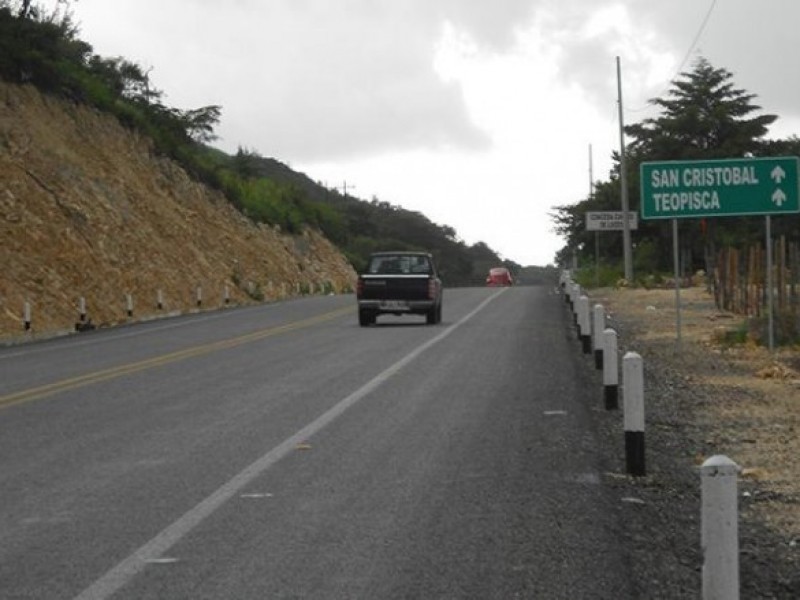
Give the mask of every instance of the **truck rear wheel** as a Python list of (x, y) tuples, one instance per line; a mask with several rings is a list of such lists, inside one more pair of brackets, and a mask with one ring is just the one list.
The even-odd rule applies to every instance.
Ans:
[(361, 309), (358, 311), (359, 325), (365, 327), (371, 325), (375, 323), (375, 316), (371, 311)]
[(438, 313), (437, 307), (434, 307), (426, 312), (426, 324), (431, 325), (438, 323), (437, 319)]

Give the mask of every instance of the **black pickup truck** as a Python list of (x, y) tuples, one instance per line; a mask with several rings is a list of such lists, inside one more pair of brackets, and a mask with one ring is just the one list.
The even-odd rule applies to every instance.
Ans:
[(403, 315), (408, 314), (425, 315), (427, 324), (435, 324), (440, 322), (442, 317), (442, 286), (433, 257), (429, 253), (400, 251), (402, 252), (379, 252), (371, 255), (366, 270), (358, 276), (357, 293), (359, 324), (365, 326), (374, 324), (378, 315), (383, 314)]

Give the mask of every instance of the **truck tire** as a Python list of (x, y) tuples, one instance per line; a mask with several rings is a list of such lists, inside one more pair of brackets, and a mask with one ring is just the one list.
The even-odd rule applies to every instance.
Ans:
[(426, 322), (429, 326), (437, 323), (438, 310), (436, 306), (426, 312)]
[(360, 309), (358, 312), (359, 324), (360, 326), (365, 327), (371, 325), (375, 323), (375, 315), (367, 310)]

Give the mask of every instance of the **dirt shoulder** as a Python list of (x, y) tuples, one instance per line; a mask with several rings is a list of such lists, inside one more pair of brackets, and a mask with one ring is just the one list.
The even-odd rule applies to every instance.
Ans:
[[(598, 410), (598, 420), (606, 448), (614, 448), (605, 477), (620, 492), (620, 516), (633, 551), (631, 567), (641, 584), (640, 598), (700, 598), (702, 558), (700, 554), (700, 463), (716, 453), (731, 457), (742, 469), (739, 481), (741, 598), (800, 598), (800, 377), (794, 366), (800, 364), (800, 349), (779, 349), (773, 354), (753, 344), (726, 345), (725, 334), (739, 329), (745, 318), (718, 311), (704, 287), (681, 289), (680, 340), (678, 344), (675, 289), (600, 289), (588, 291), (591, 305), (602, 303), (608, 316), (607, 324), (618, 331), (620, 357), (632, 350), (643, 356), (645, 376), (647, 478), (625, 477), (621, 411)], [(594, 361), (586, 357), (587, 366), (594, 369)]]

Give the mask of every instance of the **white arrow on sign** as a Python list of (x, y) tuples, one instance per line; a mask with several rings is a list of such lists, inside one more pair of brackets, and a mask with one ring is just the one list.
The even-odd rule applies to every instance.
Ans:
[(785, 172), (780, 165), (777, 165), (771, 172), (770, 176), (776, 183), (780, 184), (786, 176)]
[(772, 200), (777, 206), (781, 207), (783, 203), (787, 200), (787, 196), (781, 189), (777, 189), (772, 196)]

